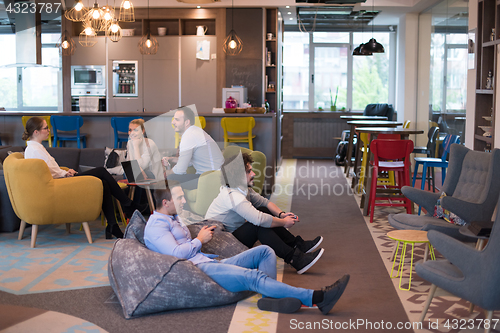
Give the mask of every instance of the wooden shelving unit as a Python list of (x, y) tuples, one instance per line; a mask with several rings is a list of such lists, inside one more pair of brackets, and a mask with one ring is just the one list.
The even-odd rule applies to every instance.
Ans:
[[(498, 74), (497, 67), (496, 51), (500, 42), (499, 34), (500, 30), (500, 4), (495, 0), (480, 0), (478, 3), (478, 25), (476, 37), (477, 50), (476, 59), (477, 63), (476, 80), (476, 98), (474, 128), (474, 150), (485, 151), (493, 148), (493, 136), (495, 132), (494, 123), (496, 99), (497, 98), (495, 89), (498, 81), (497, 78)], [(478, 126), (492, 126), (492, 137), (483, 137), (484, 131)], [(493, 89), (486, 89), (488, 74), (491, 71), (493, 75)], [(483, 118), (485, 117), (491, 117), (491, 122)], [(494, 37), (491, 36), (494, 28)]]

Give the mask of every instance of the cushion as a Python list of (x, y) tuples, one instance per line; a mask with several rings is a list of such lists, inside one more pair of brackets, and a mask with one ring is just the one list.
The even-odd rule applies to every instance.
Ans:
[[(111, 285), (122, 307), (124, 315), (127, 319), (147, 314), (177, 309), (216, 306), (233, 303), (251, 295), (251, 292), (241, 292), (235, 293), (225, 290), (189, 261), (149, 250), (139, 239), (143, 240), (145, 221), (141, 214), (135, 211), (126, 230), (124, 239), (119, 239), (115, 242), (108, 261), (108, 277)], [(222, 232), (215, 232), (212, 242), (218, 243)], [(207, 220), (204, 224), (213, 223)]]
[[(126, 161), (127, 159), (127, 150), (125, 149), (115, 149), (107, 147), (105, 149), (105, 155), (104, 153), (105, 158), (103, 166), (107, 169), (110, 174), (115, 175), (123, 175), (124, 172), (122, 167), (121, 166), (121, 162)], [(111, 154), (112, 157), (114, 155), (110, 152), (114, 152), (119, 156), (116, 160), (116, 164), (114, 165), (108, 165), (108, 160)]]
[(217, 259), (228, 258), (238, 254), (248, 249), (248, 248), (239, 241), (232, 233), (225, 231), (224, 225), (220, 222), (213, 220), (204, 220), (187, 226), (190, 231), (192, 239), (196, 237), (203, 226), (208, 225), (208, 226), (217, 225), (213, 237), (211, 241), (203, 245), (201, 251), (205, 253), (220, 255)]
[(445, 209), (441, 206), (441, 199), (446, 196), (446, 192), (443, 192), (437, 201), (437, 202), (434, 208), (434, 212), (433, 217), (437, 218), (442, 219), (450, 223), (455, 224), (461, 226), (467, 224), (466, 222), (455, 214)]

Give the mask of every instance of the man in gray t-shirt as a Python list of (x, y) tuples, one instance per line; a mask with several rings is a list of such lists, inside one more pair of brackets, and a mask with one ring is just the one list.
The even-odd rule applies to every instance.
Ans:
[(323, 248), (317, 249), (324, 237), (319, 236), (310, 241), (305, 241), (299, 236), (295, 236), (287, 230), (300, 220), (294, 213), (281, 211), (275, 204), (258, 194), (251, 188), (255, 174), (252, 169), (253, 160), (249, 154), (240, 154), (228, 158), (221, 167), (224, 185), (220, 189), (220, 194), (214, 199), (204, 218), (217, 220), (223, 223), (226, 229), (245, 245), (251, 248), (257, 240), (273, 249), (278, 257), (283, 258), (285, 262), (290, 264), (296, 269), (298, 274), (302, 274), (315, 264), (324, 252)]

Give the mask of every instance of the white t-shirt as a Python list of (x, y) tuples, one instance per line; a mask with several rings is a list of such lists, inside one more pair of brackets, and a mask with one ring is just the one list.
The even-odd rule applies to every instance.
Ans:
[(172, 169), (175, 174), (186, 174), (187, 167), (191, 165), (196, 169), (196, 174), (201, 174), (207, 171), (219, 170), (224, 161), (223, 155), (215, 141), (202, 129), (196, 126), (190, 126), (183, 134), (179, 146), (179, 157), (176, 166)]
[(55, 160), (47, 151), (43, 145), (35, 141), (30, 140), (27, 144), (27, 148), (25, 150), (24, 155), (25, 159), (30, 159), (35, 158), (44, 160), (47, 164), (53, 178), (62, 178), (66, 177), (67, 171), (61, 169)]

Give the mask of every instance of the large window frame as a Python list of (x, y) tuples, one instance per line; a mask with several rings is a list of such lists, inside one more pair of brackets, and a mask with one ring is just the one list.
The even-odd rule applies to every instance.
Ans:
[[(295, 109), (287, 108), (282, 111), (287, 112), (300, 112), (317, 110), (315, 103), (315, 89), (314, 85), (315, 63), (310, 59), (315, 59), (315, 52), (317, 48), (326, 47), (336, 47), (343, 48), (347, 47), (350, 52), (348, 52), (347, 63), (347, 85), (346, 108), (347, 111), (353, 111), (353, 57), (352, 52), (357, 45), (354, 45), (354, 33), (358, 33), (360, 32), (349, 32), (349, 43), (329, 43), (313, 42), (313, 33), (309, 33), (309, 85), (308, 90), (309, 96), (307, 105), (309, 109)], [(389, 82), (395, 81), (396, 63), (395, 51), (396, 49), (396, 43), (395, 32), (387, 32), (389, 35), (389, 48), (392, 54), (389, 57), (389, 68), (390, 78)], [(389, 84), (388, 89), (389, 89), (388, 100), (388, 104), (395, 104), (395, 84)], [(286, 71), (284, 68), (284, 77), (286, 80)], [(286, 35), (288, 31), (285, 31), (285, 44), (286, 42)], [(286, 98), (283, 95), (284, 103)]]

